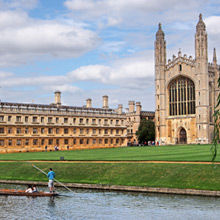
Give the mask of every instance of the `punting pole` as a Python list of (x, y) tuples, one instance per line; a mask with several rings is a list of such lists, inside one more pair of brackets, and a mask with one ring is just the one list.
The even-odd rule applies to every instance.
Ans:
[[(30, 164), (35, 168), (47, 176), (47, 173), (42, 170), (33, 164), (30, 163), (30, 162), (26, 162)], [(55, 179), (54, 180), (65, 188), (71, 192), (73, 192), (73, 191), (62, 183)]]

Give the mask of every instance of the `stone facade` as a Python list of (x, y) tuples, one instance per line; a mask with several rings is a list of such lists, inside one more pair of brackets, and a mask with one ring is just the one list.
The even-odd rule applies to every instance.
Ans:
[[(57, 145), (60, 150), (64, 150), (102, 148), (126, 146), (128, 138), (127, 134), (128, 124), (130, 129), (135, 132), (139, 125), (141, 119), (141, 115), (146, 114), (149, 112), (141, 112), (141, 104), (137, 102), (137, 113), (134, 108), (130, 113), (123, 112), (123, 107), (120, 103), (117, 109), (110, 109), (109, 107), (107, 95), (103, 96), (103, 108), (93, 108), (91, 98), (87, 99), (84, 107), (63, 106), (61, 103), (61, 91), (55, 91), (55, 103), (48, 105), (34, 104), (14, 103), (0, 102), (0, 153), (15, 152), (44, 151), (47, 146), (47, 151), (54, 150)], [(130, 132), (129, 139), (136, 138), (135, 133)], [(133, 120), (134, 123), (128, 123), (127, 120)], [(153, 112), (151, 116), (155, 116)]]
[(137, 145), (138, 143), (138, 139), (136, 135), (136, 133), (138, 130), (141, 120), (144, 119), (155, 121), (154, 120), (155, 113), (150, 111), (142, 111), (142, 107), (140, 102), (136, 102), (136, 107), (135, 105), (135, 101), (129, 101), (129, 108), (127, 114), (126, 112), (127, 124), (127, 142), (129, 146), (132, 145)]
[(201, 13), (196, 27), (195, 42), (195, 60), (191, 56), (183, 55), (180, 50), (177, 56), (173, 56), (172, 60), (166, 60), (166, 45), (165, 36), (160, 24), (156, 34), (155, 47), (155, 109), (156, 143), (165, 144), (197, 144), (199, 143), (204, 144), (211, 143), (213, 135), (213, 120), (214, 106), (216, 106), (218, 94), (219, 94), (218, 82), (219, 74), (219, 66), (217, 65), (216, 52), (214, 48), (213, 63), (208, 63), (208, 41), (205, 24), (202, 19)]

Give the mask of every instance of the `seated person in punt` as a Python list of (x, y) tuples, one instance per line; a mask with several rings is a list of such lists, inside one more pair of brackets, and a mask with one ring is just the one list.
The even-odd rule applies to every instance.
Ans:
[(32, 186), (30, 184), (27, 189), (26, 188), (25, 192), (30, 193), (34, 192), (33, 191)]

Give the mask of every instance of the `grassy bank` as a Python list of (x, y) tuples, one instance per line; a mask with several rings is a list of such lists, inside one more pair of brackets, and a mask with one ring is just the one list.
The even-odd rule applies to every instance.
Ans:
[[(211, 150), (211, 145), (184, 145), (180, 146), (170, 146), (132, 147), (128, 147), (105, 149), (79, 150), (69, 151), (48, 152), (20, 153), (0, 154), (0, 160), (36, 160), (60, 160), (60, 157), (64, 157), (66, 161), (67, 160), (111, 160), (115, 161), (122, 160), (132, 160), (136, 161), (143, 160), (149, 160), (180, 161), (210, 161), (212, 157)], [(220, 161), (220, 156), (216, 157), (216, 161)]]
[[(103, 163), (99, 164), (87, 163), (67, 163), (63, 164), (59, 163), (36, 163), (34, 164), (46, 172), (47, 172), (49, 167), (53, 167), (56, 174), (57, 179), (62, 182), (79, 183), (102, 184), (116, 185), (135, 186), (161, 187), (176, 188), (187, 188), (213, 190), (220, 190), (220, 186), (219, 182), (220, 176), (220, 165), (186, 164), (152, 164), (136, 163), (114, 164), (109, 164)], [(25, 162), (2, 162), (0, 165), (0, 179), (17, 180), (47, 181), (47, 177), (37, 170)]]

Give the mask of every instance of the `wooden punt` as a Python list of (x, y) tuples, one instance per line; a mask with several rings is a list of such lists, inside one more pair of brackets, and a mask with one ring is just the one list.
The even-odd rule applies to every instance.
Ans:
[(22, 190), (6, 189), (0, 189), (0, 195), (4, 195), (19, 196), (24, 196), (39, 197), (49, 197), (58, 196), (59, 194), (55, 192), (55, 193), (46, 192), (42, 191), (30, 193), (24, 191), (26, 190)]

